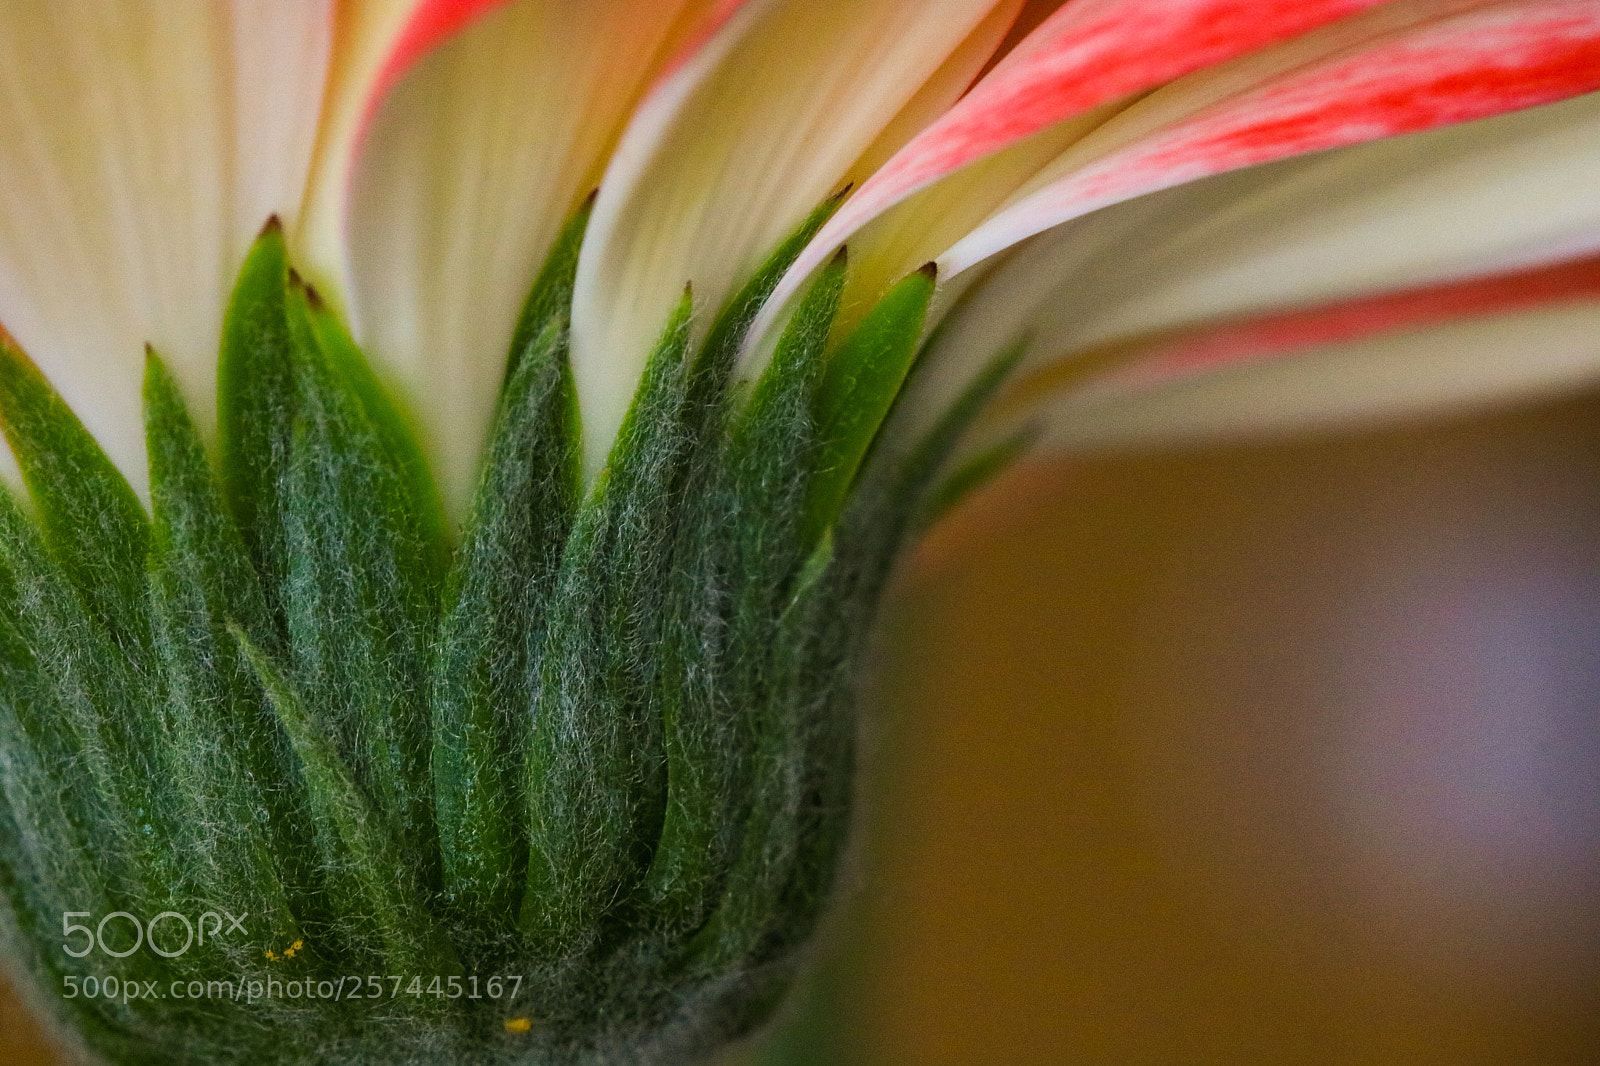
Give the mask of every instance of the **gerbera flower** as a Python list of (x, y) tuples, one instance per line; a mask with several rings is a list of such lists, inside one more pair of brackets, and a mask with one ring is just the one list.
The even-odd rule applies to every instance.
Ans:
[(918, 0), (85, 2), (11, 4), (0, 29), (0, 414), (34, 512), (0, 505), (0, 881), (21, 960), (88, 1044), (113, 1061), (660, 1061), (694, 1055), (748, 1030), (773, 1008), (827, 896), (848, 816), (852, 678), (883, 581), (904, 543), (960, 491), (1029, 449), (1287, 425), (1562, 386), (1597, 372), (1600, 7), (1591, 0)]

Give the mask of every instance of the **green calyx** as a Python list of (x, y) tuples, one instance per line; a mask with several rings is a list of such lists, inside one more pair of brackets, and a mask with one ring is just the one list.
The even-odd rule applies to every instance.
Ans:
[(886, 577), (960, 432), (1012, 363), (1002, 359), (926, 438), (890, 445), (881, 431), (913, 365), (934, 278), (925, 270), (903, 281), (846, 337), (830, 336), (848, 268), (842, 252), (813, 280), (759, 380), (737, 386), (733, 362), (760, 304), (836, 203), (830, 201), (784, 243), (695, 343), (690, 292), (665, 328), (603, 472), (584, 486), (566, 323), (587, 204), (562, 234), (524, 308), (469, 519), (451, 539), (422, 451), (341, 322), (291, 270), (279, 227), (269, 223), (243, 267), (225, 318), (219, 372), (219, 465), (215, 468), (160, 357), (149, 353), (144, 398), (151, 477), (151, 515), (31, 362), (0, 333), (0, 421), (24, 474), (34, 513), (0, 492), (0, 927), (45, 997), (94, 1050), (114, 1063), (634, 1062), (687, 1059), (752, 1028), (773, 1008), (826, 901), (849, 818), (855, 667)]

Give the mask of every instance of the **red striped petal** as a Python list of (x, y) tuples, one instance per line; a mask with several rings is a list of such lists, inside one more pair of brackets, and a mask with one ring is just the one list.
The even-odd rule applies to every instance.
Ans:
[(1600, 300), (1600, 255), (1555, 265), (1495, 276), (1378, 295), (1226, 323), (1170, 337), (1142, 351), (1131, 364), (1096, 380), (1094, 388), (1120, 392), (1141, 390), (1204, 373), (1283, 357), (1325, 346), (1351, 343), (1380, 335), (1423, 329), (1457, 320), (1509, 313), (1571, 302)]
[(403, 26), (385, 58), (366, 100), (365, 108), (368, 118), (405, 71), (435, 47), (467, 26), (471, 21), (509, 0), (420, 0)]
[(1600, 296), (1579, 281), (1567, 293), (1547, 299), (1525, 299), (1514, 293), (1499, 307), (1480, 301), (1465, 317), (1418, 315), (1407, 325), (1367, 332), (1329, 327), (1329, 338), (1308, 348), (1286, 348), (1268, 356), (1228, 363), (1229, 372), (1192, 372), (1143, 382), (1106, 378), (1084, 387), (1043, 396), (1017, 413), (1039, 428), (1042, 448), (1071, 451), (1303, 435), (1311, 431), (1376, 425), (1528, 401), (1592, 386), (1600, 375)]
[(673, 74), (691, 57), (707, 44), (728, 21), (751, 0), (715, 0), (699, 25), (662, 69), (659, 79), (663, 80)]
[(1600, 88), (1600, 7), (1591, 0), (1522, 0), (1425, 25), (1279, 78), (1145, 138), (1024, 198), (955, 246), (940, 264), (954, 274), (1026, 237), (1110, 203), (1218, 173), (1311, 152), (1442, 126), (1553, 102)]
[(821, 257), (872, 218), (934, 180), (1068, 118), (1309, 30), (1377, 4), (1380, 0), (1078, 0), (1057, 11), (992, 70), (953, 110), (918, 136), (866, 184), (817, 239)]
[(1285, 0), (1269, 3), (1247, 0), (1108, 3), (1067, 6), (1014, 52), (967, 100), (912, 145), (879, 176), (882, 185), (914, 187), (1075, 114), (1298, 34), (1375, 4), (1376, 0)]

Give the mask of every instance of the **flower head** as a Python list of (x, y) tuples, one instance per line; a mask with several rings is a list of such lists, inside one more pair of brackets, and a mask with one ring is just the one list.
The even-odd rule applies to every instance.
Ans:
[[(700, 1051), (751, 1027), (772, 1007), (826, 898), (849, 809), (851, 679), (881, 586), (903, 542), (952, 494), (1028, 448), (1281, 425), (1557, 386), (1596, 373), (1600, 9), (1590, 0), (586, 0), (85, 0), (10, 5), (0, 26), (0, 416), (36, 513), (1, 505), (0, 866), (14, 937), (44, 985), (85, 979), (95, 950), (123, 959), (142, 996), (61, 1007), (94, 1047), (116, 1060), (259, 1061), (265, 1032), (284, 1061), (633, 1061)], [(138, 932), (61, 954), (53, 915), (69, 899)], [(249, 944), (220, 935), (181, 951), (157, 923), (254, 914)], [(175, 992), (212, 982), (263, 991), (224, 1002)], [(294, 966), (300, 987), (339, 986), (289, 1002), (269, 991)], [(353, 972), (405, 975), (388, 994), (344, 981)]]

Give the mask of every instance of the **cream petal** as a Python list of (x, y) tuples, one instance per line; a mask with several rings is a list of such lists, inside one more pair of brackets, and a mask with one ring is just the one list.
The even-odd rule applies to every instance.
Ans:
[(755, 0), (738, 11), (709, 42), (654, 90), (635, 117), (606, 173), (580, 263), (573, 322), (573, 364), (585, 423), (585, 466), (592, 475), (602, 462), (634, 390), (645, 356), (687, 283), (693, 286), (701, 326), (770, 250), (833, 190), (889, 124), (996, 6), (996, 0), (854, 0)]
[(310, 0), (292, 7), (270, 0), (57, 0), (0, 6), (0, 210), (0, 320), (47, 375), (142, 494), (147, 479), (139, 400), (146, 342), (156, 345), (179, 380), (202, 427), (212, 423), (217, 338), (227, 293), (249, 243), (271, 212), (292, 218), (299, 209), (324, 84), (332, 31), (331, 4)]
[(1028, 371), (1199, 323), (1476, 276), (1572, 258), (1600, 246), (1600, 137), (1600, 93), (1563, 103), (1226, 175), (1111, 207), (1032, 239), (996, 262), (950, 313), (908, 401), (910, 430), (927, 422), (998, 348), (1021, 334), (1031, 338)]
[(870, 302), (894, 278), (942, 252), (996, 208), (1041, 167), (1139, 95), (1172, 80), (1296, 36), (1373, 6), (1378, 0), (1074, 0), (1045, 17), (960, 103), (910, 141), (841, 208), (788, 272), (756, 324), (747, 356), (758, 360), (788, 302), (814, 270), (848, 239), (852, 250), (854, 303)]
[(953, 51), (883, 130), (847, 173), (846, 179), (855, 186), (871, 179), (908, 141), (943, 115), (964, 95), (1001, 45), (1023, 7), (1023, 0), (1004, 0), (996, 4), (960, 45)]
[(1096, 355), (1050, 366), (1018, 382), (1011, 392), (1059, 391), (1062, 376), (1082, 382), (1074, 391), (1104, 396), (1148, 391), (1187, 378), (1293, 356), (1309, 350), (1359, 342), (1387, 334), (1418, 332), (1460, 320), (1498, 316), (1573, 302), (1600, 302), (1600, 257), (1591, 256), (1527, 270), (1399, 290), (1235, 320), (1213, 322), (1129, 341)]
[(313, 279), (328, 299), (343, 307), (349, 285), (345, 230), (351, 174), (365, 132), (385, 96), (409, 68), (439, 44), (506, 0), (337, 0), (335, 33), (325, 96), (303, 210), (290, 235), (300, 272)]
[(1064, 397), (1041, 411), (1043, 448), (1064, 451), (1288, 436), (1355, 426), (1363, 427), (1538, 399), (1600, 382), (1600, 298), (1484, 318), (1473, 318), (1408, 332), (1392, 333), (1309, 349), (1283, 358), (1227, 369), (1136, 391), (1087, 389)]
[(394, 85), (371, 119), (355, 166), (345, 224), (351, 319), (374, 364), (408, 400), (450, 510), (458, 517), (465, 511), (517, 315), (557, 231), (596, 184), (624, 123), (654, 74), (706, 16), (708, 4), (679, 0), (518, 0), (483, 16), (418, 62)]
[[(1194, 323), (1429, 282), (1482, 275), (1569, 256), (1600, 243), (1600, 202), (1589, 192), (1600, 179), (1600, 93), (1571, 101), (1475, 124), (1360, 147), (1223, 178), (1112, 210), (1047, 235), (1000, 269), (1007, 275), (1055, 276), (1059, 283), (1027, 316), (1040, 358), (1048, 359), (1130, 337)], [(1137, 217), (1142, 241), (1128, 229)]]

